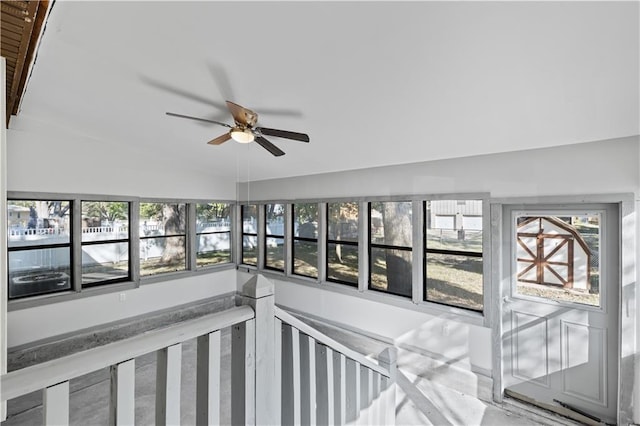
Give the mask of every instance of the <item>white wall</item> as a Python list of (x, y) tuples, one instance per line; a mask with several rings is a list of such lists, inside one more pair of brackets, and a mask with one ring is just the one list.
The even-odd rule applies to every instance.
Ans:
[[(139, 288), (120, 292), (86, 297), (70, 301), (12, 311), (8, 313), (8, 343), (10, 347), (90, 327), (192, 302), (236, 291), (236, 272), (234, 268), (211, 274), (199, 275), (177, 280), (160, 282), (143, 285)], [(121, 294), (125, 295), (122, 301)]]
[[(489, 192), (492, 197), (515, 197), (634, 192), (638, 191), (638, 136), (597, 142), (515, 152), (503, 153), (386, 167), (373, 168), (284, 179), (251, 182), (250, 191), (252, 199), (293, 199), (323, 197), (342, 197), (408, 194), (426, 194), (476, 192)], [(246, 197), (246, 183), (238, 191)]]
[[(157, 157), (153, 152), (138, 150), (134, 141), (120, 141), (112, 144), (106, 143), (56, 127), (55, 123), (37, 122), (22, 114), (12, 118), (7, 134), (7, 190), (12, 191), (114, 195), (127, 196), (234, 200), (236, 196), (235, 177), (221, 179), (192, 170), (188, 161)], [(124, 291), (126, 301), (120, 301), (120, 293), (91, 296), (68, 301), (8, 312), (8, 335), (9, 347), (73, 331), (235, 291), (236, 281), (234, 269), (215, 273), (144, 285), (137, 289)]]
[(9, 191), (17, 191), (120, 195), (147, 197), (192, 198), (231, 200), (236, 198), (235, 176), (222, 178), (196, 171), (186, 159), (161, 157), (152, 151), (139, 149), (134, 141), (103, 142), (56, 127), (51, 123), (40, 123), (22, 115), (12, 118), (7, 134), (7, 153), (9, 160), (7, 183)]
[[(625, 193), (640, 194), (639, 162), (640, 138), (636, 136), (612, 140), (558, 147), (412, 164), (257, 182), (251, 182), (251, 195), (254, 200), (274, 200), (424, 194), (489, 192), (492, 198), (523, 197)], [(435, 311), (422, 313), (361, 298), (292, 283), (276, 282), (276, 301), (287, 307), (335, 322), (348, 324), (372, 334), (414, 345), (449, 359), (467, 359), (471, 366), (480, 369), (491, 370), (492, 345), (490, 328), (477, 325), (467, 320), (457, 321), (449, 314), (444, 315)], [(442, 330), (445, 322), (449, 323), (446, 333)], [(241, 184), (240, 194), (247, 193)], [(635, 229), (625, 231), (635, 233)]]

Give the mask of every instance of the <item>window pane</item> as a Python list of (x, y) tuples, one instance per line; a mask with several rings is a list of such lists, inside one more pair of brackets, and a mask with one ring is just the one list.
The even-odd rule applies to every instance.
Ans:
[(371, 247), (371, 267), (370, 288), (376, 290), (383, 291), (394, 294), (411, 297), (412, 293), (412, 255), (411, 251), (377, 248)]
[(317, 239), (318, 203), (304, 203), (302, 204), (294, 204), (293, 209), (294, 237)]
[(186, 223), (185, 204), (180, 203), (140, 203), (140, 236), (148, 236), (157, 237), (155, 236), (185, 235)]
[(129, 204), (125, 202), (84, 201), (81, 203), (82, 215), (82, 242), (107, 240), (128, 239), (129, 211)]
[(109, 243), (90, 245), (86, 245), (82, 247), (82, 284), (86, 285), (110, 280), (123, 279), (129, 278), (128, 242), (121, 242), (119, 243)]
[(328, 243), (327, 262), (327, 274), (329, 279), (350, 283), (357, 286), (358, 282), (358, 249), (357, 245), (352, 245)]
[(179, 237), (159, 237), (142, 239), (140, 243), (140, 275), (145, 276), (169, 272), (186, 270), (186, 258), (185, 254), (186, 250), (185, 241), (185, 237), (181, 236)]
[(231, 205), (227, 203), (213, 203), (196, 203), (196, 227), (197, 237), (196, 268), (204, 267), (218, 264), (231, 262), (231, 222), (230, 218), (231, 210)]
[(201, 267), (223, 263), (231, 262), (230, 237), (230, 232), (224, 232), (220, 233), (200, 234), (198, 237), (198, 246), (196, 256), (196, 263), (197, 267)]
[(318, 248), (317, 242), (299, 241), (294, 241), (293, 252), (294, 262), (293, 269), (293, 273), (310, 277), (317, 278), (318, 274), (317, 264), (318, 262)]
[(258, 216), (257, 211), (257, 205), (243, 205), (241, 209), (242, 210), (243, 232), (246, 233), (257, 234), (257, 220)]
[(483, 307), (483, 265), (482, 258), (476, 257), (442, 254), (427, 253), (426, 258), (426, 300), (482, 311)]
[(257, 252), (258, 250), (257, 246), (258, 242), (257, 240), (257, 236), (252, 236), (245, 235), (243, 238), (242, 259), (242, 263), (249, 265), (257, 266)]
[(12, 251), (8, 253), (9, 269), (9, 298), (13, 298), (67, 290), (71, 288), (70, 248), (66, 247), (55, 248)]
[(601, 218), (599, 212), (587, 215), (562, 217), (552, 216), (519, 216), (516, 220), (516, 258), (517, 280), (516, 293), (524, 295), (564, 302), (571, 302), (596, 306), (600, 306), (600, 294), (599, 287)]
[(265, 266), (269, 268), (284, 271), (284, 260), (285, 256), (284, 249), (284, 238), (266, 237), (266, 253)]
[(412, 247), (412, 202), (373, 202), (371, 205), (370, 217), (371, 235), (371, 243), (388, 245), (402, 247)]
[(7, 204), (8, 232), (8, 247), (17, 247), (56, 244), (68, 244), (70, 240), (70, 211), (71, 203), (67, 201), (58, 201), (52, 200), (44, 201), (22, 200), (8, 200)]
[(266, 235), (279, 236), (284, 236), (285, 216), (285, 208), (284, 204), (265, 204), (266, 230)]
[(427, 235), (426, 248), (433, 249), (459, 251), (468, 251), (482, 253), (482, 200), (436, 200), (426, 202), (426, 215), (425, 215)]
[(196, 233), (222, 232), (230, 232), (230, 214), (231, 206), (227, 203), (201, 203), (196, 205)]
[(328, 239), (333, 240), (357, 242), (358, 240), (358, 225), (359, 203), (355, 202), (345, 202), (343, 203), (328, 203)]

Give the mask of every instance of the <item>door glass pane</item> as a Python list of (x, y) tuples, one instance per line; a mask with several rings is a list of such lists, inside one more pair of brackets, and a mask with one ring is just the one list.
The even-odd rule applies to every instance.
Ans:
[(517, 215), (515, 219), (515, 244), (516, 294), (565, 302), (570, 302), (596, 306), (600, 306), (600, 288), (599, 284), (600, 270), (601, 214), (597, 213), (561, 216), (543, 215)]

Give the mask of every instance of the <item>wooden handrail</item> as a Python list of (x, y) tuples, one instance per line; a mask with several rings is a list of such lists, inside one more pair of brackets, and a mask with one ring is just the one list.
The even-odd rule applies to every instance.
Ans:
[(294, 327), (303, 333), (308, 335), (317, 341), (325, 345), (368, 368), (380, 374), (385, 377), (390, 378), (392, 374), (386, 369), (365, 356), (347, 347), (333, 339), (325, 335), (282, 309), (275, 306), (275, 316), (283, 322), (288, 324)]
[(1, 376), (2, 401), (4, 401), (63, 382), (74, 378), (175, 344), (252, 319), (256, 316), (250, 306), (240, 306), (150, 331), (143, 334), (35, 365), (11, 372)]

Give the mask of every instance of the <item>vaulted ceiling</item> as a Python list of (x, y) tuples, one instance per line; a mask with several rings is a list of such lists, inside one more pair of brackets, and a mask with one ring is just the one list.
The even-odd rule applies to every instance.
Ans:
[[(10, 127), (46, 126), (52, 134), (80, 134), (104, 149), (148, 153), (148, 159), (169, 158), (212, 176), (231, 176), (241, 181), (293, 176), (569, 144), (640, 134), (638, 2), (478, 2), (362, 2), (242, 2), (133, 2), (56, 2), (51, 8), (19, 112), (11, 120)], [(205, 143), (226, 131), (223, 126), (166, 116), (167, 111), (232, 123), (223, 101), (230, 100), (257, 111), (261, 126), (309, 133), (310, 144), (269, 137), (287, 155), (276, 158), (256, 144), (243, 145), (230, 141), (216, 147)], [(3, 0), (3, 53), (5, 57), (5, 4)]]

